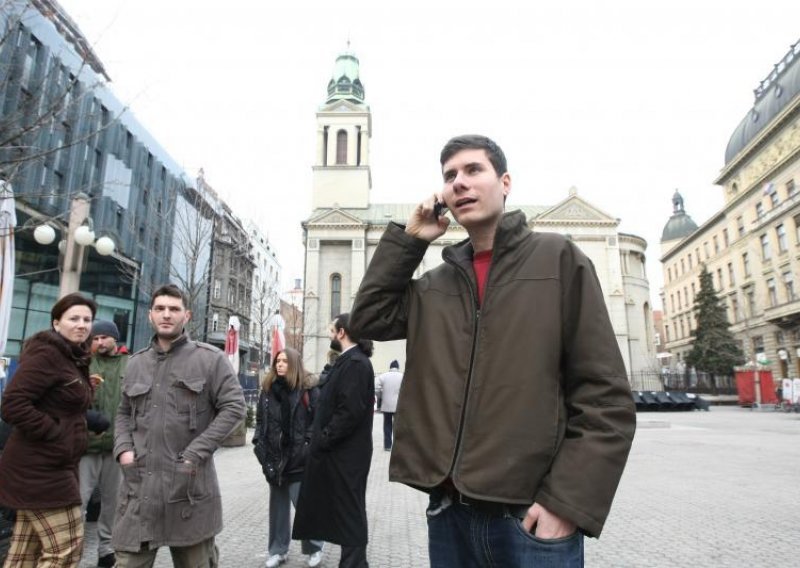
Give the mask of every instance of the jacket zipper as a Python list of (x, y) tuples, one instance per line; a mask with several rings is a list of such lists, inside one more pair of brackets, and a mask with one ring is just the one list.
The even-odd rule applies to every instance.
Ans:
[(449, 477), (454, 480), (456, 466), (461, 453), (461, 444), (468, 405), (478, 341), (478, 330), (480, 322), (481, 312), (477, 298), (477, 294), (467, 273), (460, 265), (453, 263), (459, 272), (466, 281), (470, 290), (473, 302), (474, 315), (473, 338), (470, 355), (470, 362), (468, 375), (464, 394), (463, 403), (456, 442), (455, 451), (450, 469)]

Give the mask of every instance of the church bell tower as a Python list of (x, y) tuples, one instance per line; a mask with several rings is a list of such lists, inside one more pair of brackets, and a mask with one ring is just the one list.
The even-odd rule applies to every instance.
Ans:
[(328, 84), (326, 101), (317, 112), (317, 149), (313, 167), (312, 186), (312, 209), (327, 208), (367, 208), (369, 204), (369, 192), (371, 188), (371, 172), (369, 164), (369, 147), (371, 135), (371, 113), (368, 105), (364, 103), (364, 89), (359, 77), (359, 60), (349, 49), (337, 57), (333, 74)]

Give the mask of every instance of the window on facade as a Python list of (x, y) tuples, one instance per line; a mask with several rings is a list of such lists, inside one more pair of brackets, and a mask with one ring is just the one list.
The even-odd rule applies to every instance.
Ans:
[(667, 282), (671, 282), (672, 278), (671, 271), (671, 267), (668, 267), (667, 278)]
[(762, 202), (758, 202), (755, 207), (756, 217), (758, 218), (762, 217), (764, 213), (764, 209), (763, 204)]
[(669, 326), (668, 324), (664, 326), (665, 331), (666, 341), (667, 343), (670, 342), (670, 337)]
[(347, 132), (344, 130), (340, 130), (337, 132), (336, 151), (336, 165), (342, 165), (347, 164)]
[(799, 247), (800, 245), (800, 215), (794, 216), (795, 232), (796, 243)]
[(679, 311), (682, 307), (681, 296), (681, 292), (679, 289), (676, 293), (677, 297), (677, 305)]
[(218, 331), (219, 323), (219, 314), (215, 312), (212, 317), (212, 332), (214, 332)]
[(719, 287), (719, 290), (722, 290), (724, 287), (723, 276), (723, 272), (721, 268), (717, 270), (717, 275)]
[(729, 245), (729, 236), (728, 229), (726, 228), (722, 230), (723, 238), (723, 245), (726, 249)]
[(785, 228), (783, 224), (779, 224), (776, 228), (776, 232), (778, 243), (779, 252), (782, 253), (787, 252), (788, 248), (786, 233)]
[(711, 255), (710, 255), (708, 242), (704, 242), (703, 245), (703, 249), (704, 255), (706, 259), (710, 258)]
[(731, 321), (735, 322), (739, 320), (739, 306), (738, 301), (735, 297), (731, 297), (731, 310), (732, 314)]
[(797, 191), (795, 184), (794, 179), (790, 179), (790, 180), (786, 182), (786, 185), (787, 197), (791, 197), (795, 195)]
[(218, 300), (221, 296), (221, 282), (218, 278), (214, 280), (213, 293), (213, 298)]
[(753, 349), (755, 353), (764, 353), (764, 345), (763, 336), (755, 336), (752, 340)]
[(333, 274), (330, 279), (331, 289), (330, 295), (331, 307), (331, 314), (330, 319), (332, 320), (341, 313), (341, 276), (338, 274)]
[(769, 242), (769, 236), (765, 233), (760, 236), (761, 252), (763, 261), (771, 260), (771, 250)]
[(684, 301), (687, 308), (691, 307), (690, 306), (690, 299), (688, 293), (688, 287), (684, 287), (683, 291), (684, 295)]
[(671, 309), (673, 313), (676, 311), (675, 297), (672, 293), (670, 296), (671, 305)]
[(754, 317), (756, 312), (757, 307), (756, 303), (755, 292), (753, 287), (751, 287), (746, 290), (747, 307), (750, 317)]
[(793, 273), (791, 269), (783, 272), (782, 277), (786, 293), (787, 301), (794, 301), (796, 298), (793, 281)]
[(21, 81), (22, 88), (26, 90), (30, 90), (32, 86), (32, 80), (34, 79), (36, 72), (36, 66), (39, 58), (39, 54), (41, 49), (41, 45), (35, 38), (31, 37), (29, 46), (24, 57)]
[(770, 306), (773, 307), (778, 304), (777, 292), (775, 278), (768, 278), (766, 282), (767, 286), (768, 296)]
[(746, 252), (742, 254), (742, 259), (743, 271), (746, 278), (749, 278), (751, 275), (751, 271), (749, 261), (749, 256)]
[(691, 297), (693, 303), (696, 296), (696, 291), (695, 284), (693, 281), (691, 284), (691, 292), (692, 296)]
[(692, 269), (693, 265), (692, 256), (690, 252), (687, 257), (688, 261), (688, 266), (690, 270)]
[(737, 230), (739, 237), (744, 236), (745, 232), (744, 222), (743, 221), (743, 217), (741, 216), (736, 217)]
[(718, 238), (715, 234), (712, 239), (713, 239), (713, 244), (714, 252), (716, 255), (719, 251), (719, 243)]
[(680, 258), (681, 272), (682, 274), (685, 273), (685, 262), (683, 258), (681, 260)]
[(777, 191), (773, 191), (769, 196), (770, 198), (771, 208), (775, 208), (779, 204), (779, 200)]
[(779, 330), (774, 333), (775, 343), (780, 346), (781, 346), (785, 344), (785, 335), (783, 331)]
[(731, 287), (735, 285), (735, 280), (733, 264), (732, 263), (727, 263), (729, 283)]

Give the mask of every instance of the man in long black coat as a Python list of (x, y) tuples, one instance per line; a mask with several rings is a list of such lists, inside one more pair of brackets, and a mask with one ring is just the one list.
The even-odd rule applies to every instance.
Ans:
[(325, 385), (322, 389), (314, 421), (311, 445), (296, 511), (293, 533), (293, 539), (322, 540), (342, 545), (340, 567), (355, 568), (367, 567), (366, 550), (368, 535), (365, 498), (372, 453), (372, 434), (374, 391), (374, 372), (369, 358), (372, 353), (372, 342), (355, 340), (349, 333), (349, 314), (343, 314), (336, 317), (331, 326), (331, 347), (341, 353), (330, 371)]

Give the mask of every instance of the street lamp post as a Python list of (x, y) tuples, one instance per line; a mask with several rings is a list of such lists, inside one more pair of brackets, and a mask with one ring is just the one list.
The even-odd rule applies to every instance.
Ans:
[[(95, 234), (92, 227), (92, 221), (89, 216), (90, 206), (90, 199), (85, 193), (79, 193), (71, 200), (68, 225), (63, 242), (63, 261), (59, 289), (59, 298), (71, 293), (79, 291), (81, 275), (83, 271), (86, 255), (86, 247), (93, 245), (99, 254), (103, 256), (111, 255), (115, 249), (114, 241), (107, 236), (101, 237), (95, 241)], [(45, 224), (37, 227), (34, 231), (34, 239), (40, 244), (51, 244), (55, 239), (55, 230), (49, 225)]]

